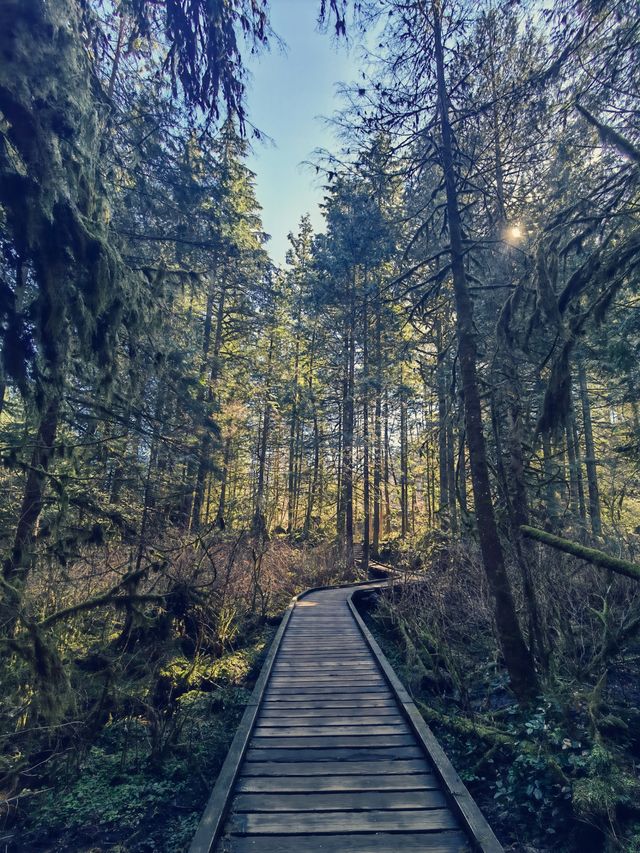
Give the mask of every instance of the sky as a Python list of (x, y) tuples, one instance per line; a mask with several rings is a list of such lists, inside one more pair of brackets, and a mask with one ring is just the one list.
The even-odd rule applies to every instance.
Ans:
[(303, 161), (312, 160), (315, 148), (337, 151), (340, 147), (333, 131), (322, 118), (331, 116), (340, 105), (336, 90), (336, 83), (351, 81), (357, 77), (357, 50), (349, 50), (344, 42), (337, 44), (331, 32), (321, 33), (316, 29), (319, 0), (271, 0), (271, 23), (275, 32), (287, 44), (283, 52), (275, 43), (270, 50), (256, 57), (247, 57), (247, 65), (252, 75), (248, 89), (248, 118), (261, 132), (272, 138), (273, 143), (254, 141), (248, 165), (257, 175), (257, 197), (263, 209), (262, 214), (265, 231), (271, 235), (267, 248), (274, 262), (283, 264), (288, 246), (287, 233), (296, 231), (301, 215), (309, 212), (315, 230), (322, 230), (322, 218), (317, 206), (323, 199), (322, 181), (311, 167), (302, 165)]

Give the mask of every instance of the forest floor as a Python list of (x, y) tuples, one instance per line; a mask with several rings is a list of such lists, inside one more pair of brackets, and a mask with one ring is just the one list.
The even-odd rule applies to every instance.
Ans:
[[(86, 853), (92, 851), (116, 851), (177, 853), (185, 849), (194, 833), (247, 702), (275, 629), (268, 626), (259, 630), (235, 650), (215, 660), (203, 658), (190, 676), (198, 687), (181, 695), (174, 713), (175, 724), (166, 716), (159, 760), (150, 760), (150, 727), (147, 721), (131, 717), (111, 720), (76, 766), (70, 765), (50, 788), (25, 796), (24, 820), (1, 840), (17, 853)], [(180, 674), (184, 664), (183, 656), (178, 653), (165, 669)]]
[(640, 852), (639, 774), (640, 766), (640, 652), (610, 669), (606, 688), (598, 698), (598, 734), (594, 736), (588, 686), (555, 682), (553, 687), (546, 685), (536, 705), (523, 710), (514, 702), (505, 672), (496, 664), (498, 657), (493, 633), (477, 632), (471, 642), (450, 637), (448, 651), (434, 648), (433, 635), (423, 636), (424, 644), (412, 642), (409, 622), (401, 626), (390, 594), (362, 596), (358, 604), (366, 622), (508, 853), (601, 853), (605, 851)]

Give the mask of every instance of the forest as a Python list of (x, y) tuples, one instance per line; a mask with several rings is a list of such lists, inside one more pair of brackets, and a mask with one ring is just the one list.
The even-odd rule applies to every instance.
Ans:
[(291, 227), (286, 264), (272, 261), (247, 154), (262, 136), (246, 109), (248, 55), (276, 47), (268, 0), (0, 0), (0, 844), (14, 851), (183, 851), (190, 842), (278, 621), (292, 596), (308, 587), (366, 578), (373, 560), (395, 567), (407, 580), (370, 599), (364, 616), (508, 852), (640, 850), (640, 17), (631, 0), (491, 0), (311, 0), (325, 39), (361, 45), (361, 76), (343, 87), (336, 123), (344, 146), (315, 154), (315, 176), (324, 186), (321, 230), (303, 210)]

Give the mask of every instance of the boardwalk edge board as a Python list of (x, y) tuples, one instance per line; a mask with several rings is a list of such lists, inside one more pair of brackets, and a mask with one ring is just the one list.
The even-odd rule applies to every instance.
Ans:
[[(374, 569), (378, 577), (357, 582), (312, 587), (293, 597), (283, 616), (266, 657), (254, 688), (187, 853), (212, 853), (222, 834), (233, 797), (234, 788), (254, 730), (260, 707), (264, 698), (276, 658), (297, 603), (305, 597), (315, 592), (353, 587), (353, 592), (347, 599), (348, 607), (384, 678), (396, 699), (401, 712), (426, 755), (431, 761), (448, 800), (467, 831), (475, 848), (483, 853), (504, 853), (503, 848), (445, 754), (357, 611), (353, 598), (362, 591), (361, 587), (384, 583), (384, 567), (377, 563)], [(388, 580), (392, 580), (398, 574), (391, 569), (386, 569)]]
[(435, 770), (456, 812), (477, 848), (484, 853), (504, 853), (504, 849), (497, 838), (431, 730), (425, 722), (419, 711), (360, 615), (353, 600), (359, 591), (357, 590), (346, 600), (352, 614), (399, 704), (405, 718), (433, 764)]
[(292, 600), (284, 614), (261, 670), (257, 681), (206, 806), (190, 846), (188, 853), (210, 853), (222, 830), (241, 763), (245, 755), (258, 712), (278, 650), (297, 601), (304, 593)]

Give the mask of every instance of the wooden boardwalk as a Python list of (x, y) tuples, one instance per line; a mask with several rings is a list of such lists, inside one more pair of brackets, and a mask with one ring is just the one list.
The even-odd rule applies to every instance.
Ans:
[(248, 708), (191, 848), (191, 853), (286, 853), (408, 851), (447, 853), (476, 849), (492, 853), (503, 850), (350, 603), (354, 587), (314, 591), (297, 601), (288, 613), (255, 691), (253, 707)]

